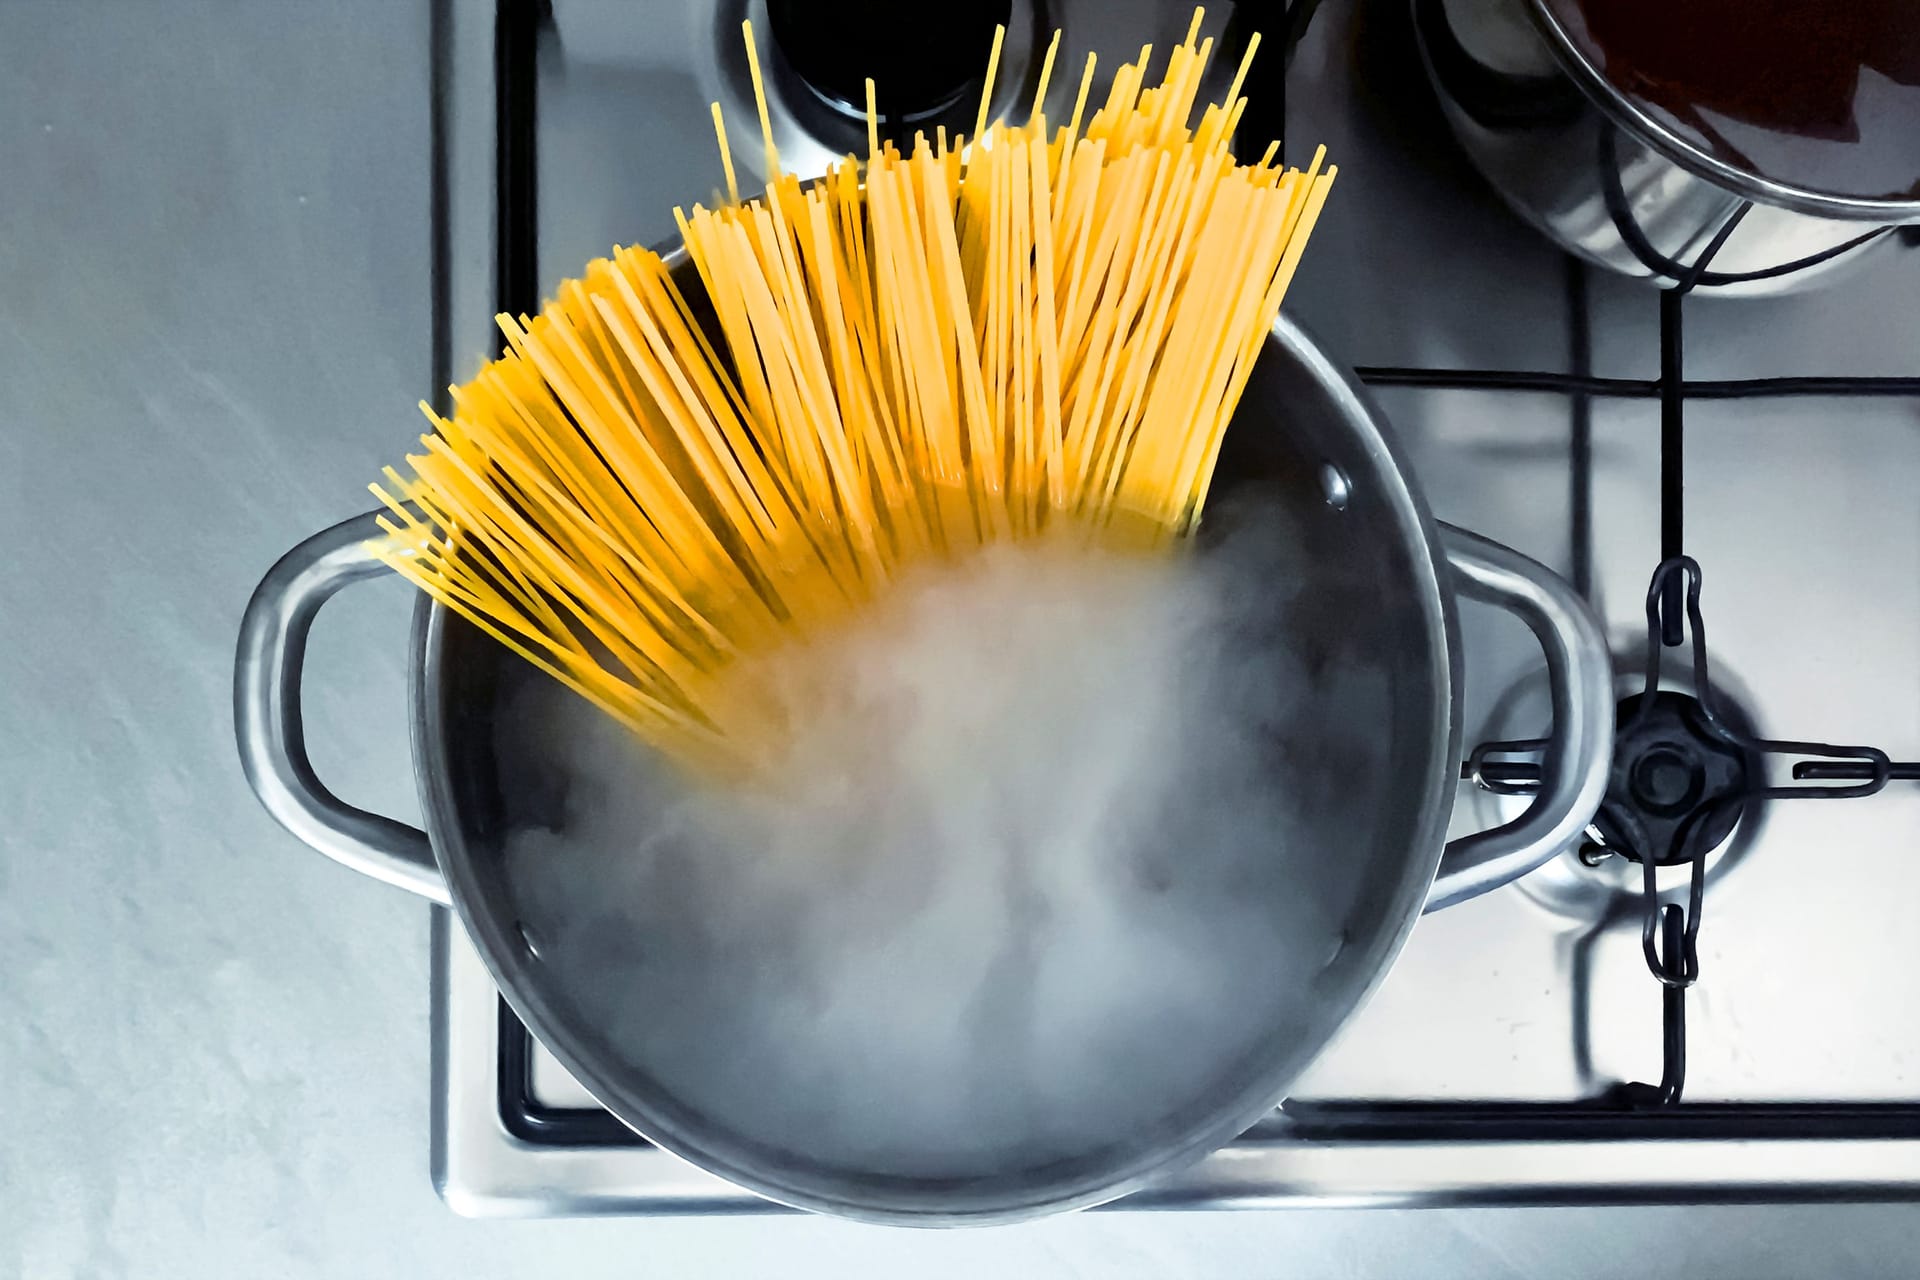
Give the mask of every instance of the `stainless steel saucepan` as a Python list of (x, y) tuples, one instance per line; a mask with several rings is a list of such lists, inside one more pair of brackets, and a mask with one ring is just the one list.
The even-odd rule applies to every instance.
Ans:
[[(1511, 208), (1565, 250), (1614, 271), (1668, 288), (1684, 285), (1718, 296), (1764, 296), (1800, 290), (1828, 279), (1890, 243), (1892, 228), (1920, 223), (1920, 152), (1913, 141), (1920, 126), (1920, 10), (1897, 2), (1877, 7), (1870, 19), (1863, 0), (1837, 0), (1819, 19), (1830, 37), (1820, 49), (1794, 45), (1783, 29), (1764, 39), (1698, 36), (1705, 12), (1652, 17), (1640, 41), (1667, 50), (1658, 77), (1623, 60), (1616, 68), (1588, 32), (1587, 13), (1609, 7), (1586, 0), (1408, 0), (1418, 47), (1447, 119), (1468, 155)], [(1718, 113), (1711, 99), (1677, 113), (1646, 95), (1648, 86), (1664, 83), (1670, 64), (1712, 68), (1715, 88), (1744, 83), (1774, 110), (1760, 123)], [(1871, 33), (1877, 23), (1900, 33), (1888, 48), (1855, 51), (1882, 66), (1839, 66), (1832, 34), (1851, 24)], [(1713, 7), (1725, 21), (1784, 28), (1780, 12)], [(1906, 77), (1904, 86), (1880, 73), (1889, 68)], [(1796, 110), (1810, 113), (1803, 130), (1792, 117)], [(1803, 22), (1813, 7), (1797, 7)]]
[[(726, 1102), (610, 1029), (614, 1018), (646, 1020), (629, 975), (569, 963), (567, 928), (541, 913), (621, 893), (594, 864), (554, 858), (551, 875), (577, 880), (550, 894), (513, 872), (502, 846), (516, 819), (498, 781), (513, 747), (492, 730), (507, 688), (524, 684), (529, 668), (471, 626), (423, 598), (414, 615), (411, 673), (413, 753), (427, 831), (357, 809), (328, 792), (308, 763), (300, 715), (303, 648), (316, 611), (339, 589), (385, 571), (362, 547), (377, 531), (370, 512), (317, 534), (288, 553), (264, 577), (244, 614), (235, 667), (236, 730), (246, 776), (269, 812), (301, 840), (340, 862), (457, 911), (506, 998), (531, 1030), (611, 1112), (654, 1143), (745, 1188), (790, 1205), (868, 1220), (929, 1225), (1006, 1221), (1092, 1205), (1124, 1195), (1230, 1141), (1272, 1109), (1384, 975), (1421, 913), (1489, 891), (1544, 863), (1580, 833), (1601, 799), (1611, 747), (1613, 695), (1607, 648), (1591, 611), (1557, 576), (1513, 551), (1431, 519), (1376, 411), (1351, 377), (1286, 318), (1276, 323), (1229, 434), (1215, 493), (1254, 479), (1285, 515), (1314, 678), (1299, 692), (1302, 723), (1323, 727), (1328, 758), (1299, 764), (1311, 777), (1276, 764), (1273, 784), (1314, 796), (1306, 827), (1273, 849), (1272, 910), (1296, 910), (1304, 892), (1338, 943), (1219, 993), (1245, 1018), (1249, 1047), (1156, 1111), (1117, 1117), (1111, 1129), (1037, 1155), (1032, 1144), (949, 1152), (933, 1148), (889, 1164), (779, 1111), (781, 1080), (773, 1064), (753, 1095)], [(1543, 786), (1524, 816), (1503, 827), (1445, 842), (1460, 761), (1458, 595), (1510, 610), (1537, 636), (1550, 678), (1554, 721)], [(633, 966), (655, 963), (668, 940), (638, 937), (623, 952)]]

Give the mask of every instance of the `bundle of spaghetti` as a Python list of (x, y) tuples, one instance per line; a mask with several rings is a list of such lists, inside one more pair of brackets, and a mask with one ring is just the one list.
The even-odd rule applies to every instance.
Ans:
[(919, 563), (1003, 540), (1067, 535), (1148, 550), (1175, 545), (1198, 521), (1227, 426), (1335, 175), (1318, 153), (1306, 171), (1236, 161), (1230, 149), (1254, 38), (1225, 97), (1190, 120), (1211, 49), (1198, 14), (1155, 86), (1144, 85), (1151, 48), (1116, 73), (1102, 103), (1088, 103), (1096, 61), (1088, 56), (1069, 119), (1051, 132), (1042, 107), (1059, 41), (1051, 45), (1025, 122), (986, 121), (999, 38), (972, 138), (917, 135), (906, 152), (879, 137), (871, 102), (865, 163), (849, 155), (812, 184), (780, 171), (749, 27), (745, 32), (771, 177), (763, 195), (741, 200), (718, 104), (712, 108), (729, 190), (717, 207), (675, 211), (686, 261), (623, 247), (564, 284), (538, 317), (498, 317), (508, 349), (453, 395), (408, 468), (372, 488), (392, 512), (375, 552), (426, 592), (677, 758), (722, 767), (752, 757), (752, 725), (728, 679), (745, 658), (833, 624)]

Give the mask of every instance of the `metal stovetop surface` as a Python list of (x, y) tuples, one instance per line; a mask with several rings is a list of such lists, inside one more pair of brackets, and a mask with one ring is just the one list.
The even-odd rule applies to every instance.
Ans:
[[(1171, 1183), (1114, 1207), (1920, 1196), (1920, 934), (1911, 925), (1920, 890), (1920, 788), (1897, 783), (1869, 800), (1775, 803), (1750, 813), (1711, 872), (1689, 1012), (1687, 1103), (1630, 1115), (1592, 1106), (1615, 1083), (1661, 1075), (1661, 1001), (1643, 961), (1625, 868), (1586, 869), (1569, 856), (1521, 884), (1424, 919), (1381, 989), (1273, 1119)], [(1791, 398), (1691, 401), (1686, 408), (1686, 550), (1700, 561), (1716, 689), (1766, 735), (1874, 744), (1910, 760), (1920, 744), (1920, 399)], [(1334, 355), (1354, 365), (1567, 370), (1582, 304), (1595, 374), (1648, 380), (1658, 373), (1658, 296), (1643, 286), (1578, 273), (1495, 200), (1452, 147), (1407, 45), (1401, 5), (1326, 5), (1287, 76), (1288, 154), (1326, 142), (1343, 174), (1287, 306)], [(1384, 387), (1376, 390), (1437, 516), (1505, 542), (1586, 583), (1629, 672), (1641, 661), (1647, 581), (1661, 554), (1659, 408), (1651, 398), (1596, 398), (1579, 433), (1566, 395)], [(652, 242), (671, 230), (670, 206), (707, 197), (720, 181), (706, 105), (715, 90), (701, 43), (730, 19), (559, 0), (532, 63), (538, 255), (504, 267), (534, 273), (542, 292), (614, 243)], [(748, 1211), (774, 1208), (632, 1138), (517, 1029), (460, 930), (435, 913), (435, 1180), (456, 1210), (479, 1214)], [(1689, 300), (1685, 343), (1689, 379), (1920, 372), (1920, 251), (1890, 243), (1859, 272), (1816, 293), (1763, 302)], [(464, 377), (487, 351), (486, 320), (496, 308), (495, 110), (526, 90), (497, 65), (491, 5), (452, 5), (440, 54), (447, 371)], [(1538, 658), (1519, 623), (1463, 606), (1468, 741), (1540, 731)], [(1455, 831), (1491, 823), (1501, 812), (1496, 798), (1463, 785)], [(1055, 4), (1070, 52), (1084, 5)]]

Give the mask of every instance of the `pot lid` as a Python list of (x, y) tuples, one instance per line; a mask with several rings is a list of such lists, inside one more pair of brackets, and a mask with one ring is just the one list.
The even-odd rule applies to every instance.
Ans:
[(1833, 216), (1920, 220), (1920, 5), (1911, 0), (1565, 0), (1534, 0), (1535, 13), (1576, 74), (1673, 158), (1756, 199)]

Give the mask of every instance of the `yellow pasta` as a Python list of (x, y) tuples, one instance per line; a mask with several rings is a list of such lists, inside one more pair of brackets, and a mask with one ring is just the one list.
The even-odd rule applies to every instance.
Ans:
[(1151, 551), (1173, 545), (1199, 521), (1224, 432), (1336, 173), (1317, 154), (1306, 171), (1237, 162), (1228, 150), (1253, 41), (1225, 100), (1192, 112), (1211, 49), (1196, 18), (1155, 85), (1145, 84), (1151, 49), (1116, 73), (1104, 102), (1090, 103), (1095, 61), (1087, 58), (1067, 125), (1050, 132), (1043, 106), (1059, 43), (1050, 44), (1025, 122), (987, 122), (1001, 39), (997, 35), (972, 139), (916, 135), (907, 151), (880, 136), (869, 82), (868, 156), (846, 157), (811, 185), (780, 171), (750, 28), (745, 31), (770, 177), (764, 194), (741, 201), (719, 105), (712, 109), (728, 191), (724, 205), (675, 213), (712, 328), (697, 320), (689, 280), (648, 249), (619, 248), (564, 285), (537, 317), (498, 317), (508, 351), (461, 387), (417, 454), (372, 488), (390, 510), (376, 554), (433, 597), (680, 760), (724, 769), (754, 758), (761, 732), (728, 682), (742, 658), (847, 616), (912, 565), (997, 541), (1065, 533)]

